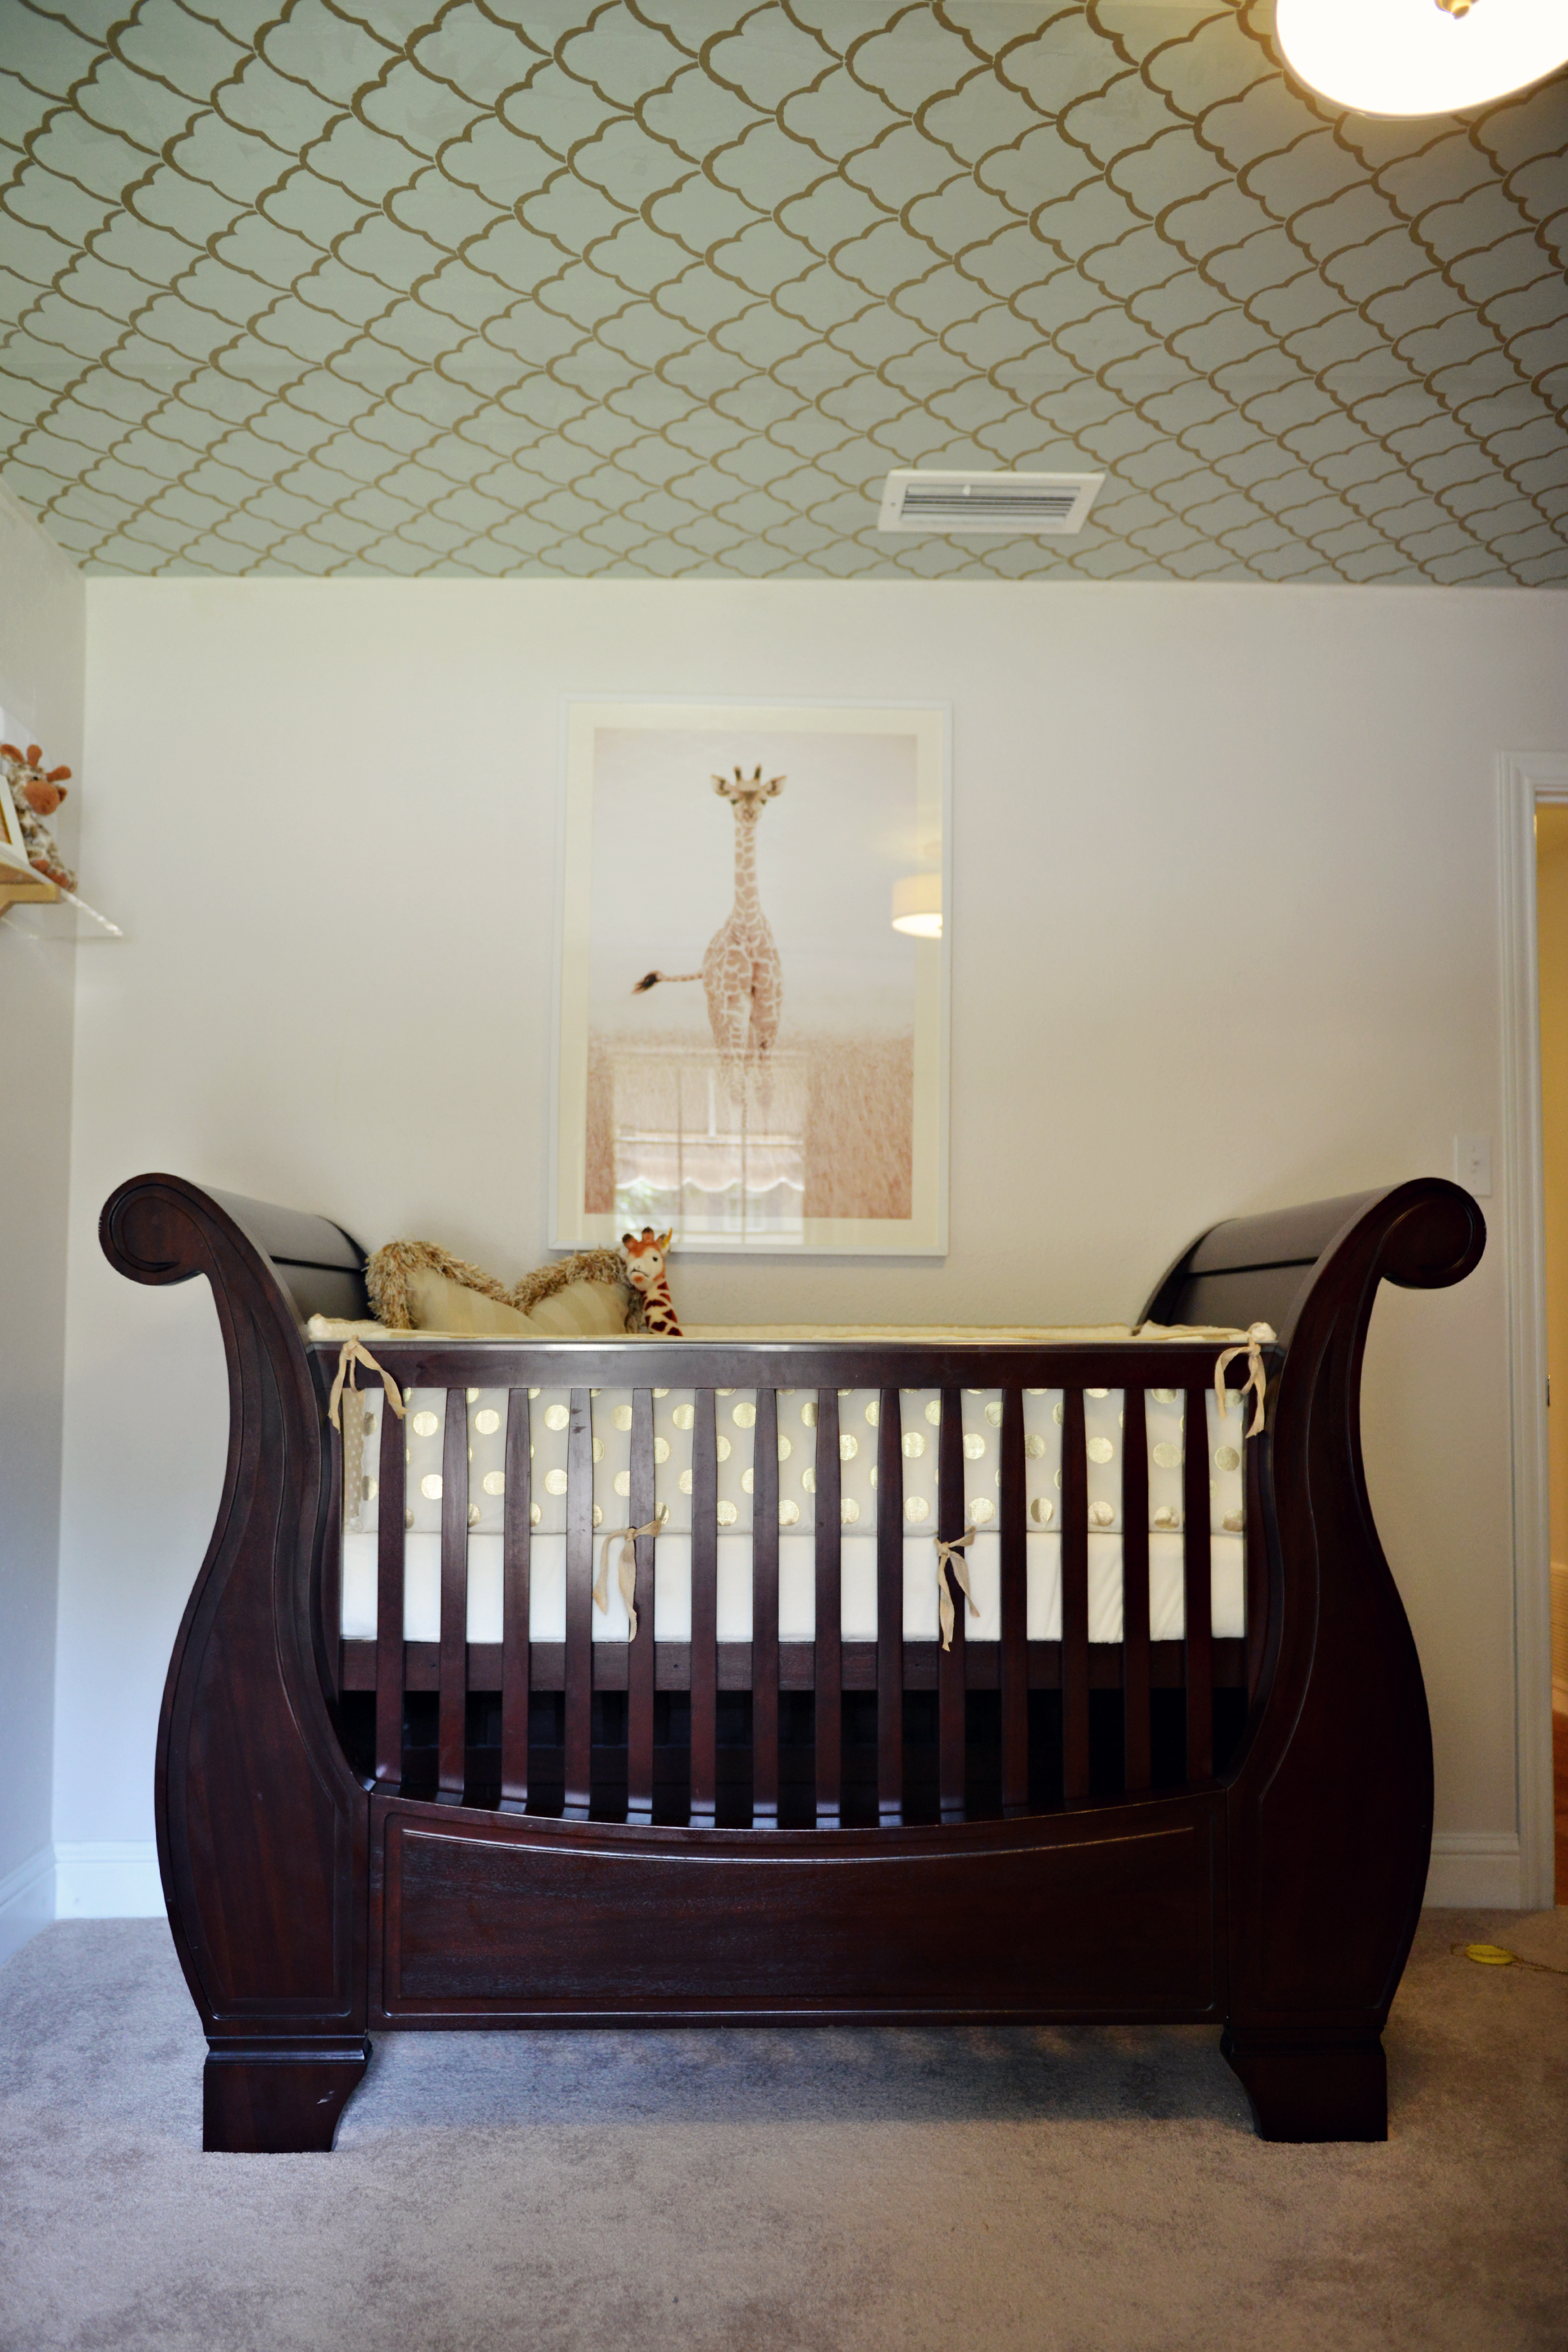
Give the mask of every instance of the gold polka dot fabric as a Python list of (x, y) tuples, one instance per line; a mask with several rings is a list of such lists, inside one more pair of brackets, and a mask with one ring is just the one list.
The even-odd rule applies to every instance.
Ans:
[[(815, 1557), (819, 1431), (816, 1392), (780, 1391), (776, 1399), (781, 1635), (807, 1641), (815, 1632)], [(843, 1633), (849, 1640), (875, 1638), (880, 1406), (877, 1391), (846, 1391), (837, 1396)], [(1084, 1464), (1091, 1641), (1121, 1640), (1125, 1393), (1118, 1389), (1084, 1392)], [(666, 1515), (655, 1550), (657, 1639), (689, 1639), (695, 1395), (674, 1389), (653, 1396), (654, 1509)], [(1022, 1395), (1029, 1638), (1059, 1639), (1064, 1409), (1061, 1391), (1034, 1390)], [(1184, 1629), (1184, 1392), (1166, 1388), (1146, 1391), (1151, 1630), (1154, 1639), (1179, 1639)], [(906, 1637), (937, 1638), (934, 1534), (938, 1522), (942, 1400), (937, 1391), (901, 1391), (899, 1435)], [(405, 1424), (405, 1638), (438, 1639), (445, 1391), (411, 1391)], [(563, 1638), (570, 1409), (565, 1391), (531, 1391), (531, 1633), (540, 1641)], [(469, 1640), (500, 1640), (508, 1393), (468, 1391)], [(757, 1486), (755, 1392), (737, 1391), (715, 1398), (721, 1639), (751, 1637), (751, 1547)], [(966, 1618), (969, 1639), (999, 1639), (1003, 1399), (999, 1391), (963, 1390), (959, 1398), (965, 1525), (976, 1531), (968, 1557), (974, 1605)], [(1245, 1444), (1236, 1406), (1222, 1416), (1210, 1389), (1204, 1393), (1215, 1631), (1221, 1635), (1244, 1632)], [(381, 1391), (366, 1393), (360, 1496), (344, 1497), (343, 1628), (350, 1639), (374, 1633)], [(593, 1522), (602, 1529), (630, 1524), (633, 1402), (629, 1390), (592, 1396)], [(616, 1586), (593, 1623), (595, 1640), (626, 1640), (625, 1609)]]

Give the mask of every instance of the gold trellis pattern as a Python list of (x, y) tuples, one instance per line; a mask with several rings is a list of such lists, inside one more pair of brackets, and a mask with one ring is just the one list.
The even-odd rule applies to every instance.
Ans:
[[(1560, 584), (1568, 582), (1568, 77), (1465, 119), (1395, 123), (1334, 118), (1282, 74), (1264, 0), (1179, 6), (1011, 0), (0, 0), (0, 456), (9, 485), (88, 570), (120, 573), (1130, 578)], [(909, 465), (1103, 468), (1108, 482), (1078, 540), (893, 538), (875, 529), (885, 470)]]

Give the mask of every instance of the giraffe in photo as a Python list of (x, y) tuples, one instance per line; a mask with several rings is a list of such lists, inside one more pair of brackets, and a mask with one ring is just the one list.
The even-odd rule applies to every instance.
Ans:
[(735, 826), (735, 890), (731, 914), (709, 943), (700, 971), (672, 974), (655, 969), (636, 983), (633, 993), (644, 992), (661, 982), (701, 980), (705, 988), (710, 1021), (728, 1094), (738, 1102), (742, 1097), (747, 1065), (763, 1065), (777, 1036), (783, 1006), (783, 963), (758, 896), (755, 829), (764, 803), (781, 791), (786, 780), (783, 775), (763, 782), (760, 764), (748, 781), (737, 766), (732, 781), (713, 777), (714, 792), (732, 803)]

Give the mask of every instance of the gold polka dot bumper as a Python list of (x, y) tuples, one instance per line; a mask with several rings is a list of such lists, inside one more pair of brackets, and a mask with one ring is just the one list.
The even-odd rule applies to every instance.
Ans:
[[(877, 1637), (877, 1544), (887, 1509), (896, 1513), (905, 1560), (904, 1635), (912, 1641), (939, 1639), (938, 1516), (943, 1402), (937, 1390), (900, 1391), (896, 1443), (900, 1490), (890, 1502), (879, 1488), (884, 1399), (872, 1389), (836, 1391), (830, 1480), (825, 1474), (826, 1420), (817, 1391), (782, 1390), (776, 1396), (775, 1462), (782, 1639), (815, 1638), (815, 1528), (835, 1484), (842, 1562), (842, 1635), (850, 1640)], [(1244, 1402), (1207, 1391), (1189, 1429), (1195, 1392), (1162, 1386), (1142, 1391), (1152, 1639), (1175, 1641), (1184, 1634), (1188, 1444), (1203, 1448), (1214, 1633), (1223, 1638), (1246, 1633)], [(655, 1633), (661, 1641), (689, 1638), (695, 1431), (708, 1398), (671, 1387), (652, 1391), (652, 1509), (657, 1519)], [(1128, 1403), (1122, 1389), (1084, 1391), (1081, 1487), (1089, 1548), (1089, 1639), (1121, 1642)], [(531, 1638), (563, 1640), (570, 1485), (568, 1391), (538, 1388), (527, 1392)], [(1026, 1537), (1029, 1639), (1060, 1639), (1065, 1420), (1063, 1391), (1036, 1388), (1022, 1393), (1023, 1522)], [(721, 1639), (751, 1638), (751, 1549), (758, 1499), (756, 1392), (722, 1389), (712, 1393)], [(1004, 1524), (1001, 1391), (964, 1390), (959, 1395), (969, 1639), (985, 1642), (1000, 1636), (1000, 1537)], [(437, 1639), (447, 1391), (409, 1390), (404, 1402), (405, 1639)], [(470, 1641), (501, 1639), (502, 1537), (507, 1501), (508, 1392), (470, 1388), (465, 1395)], [(382, 1394), (365, 1391), (353, 1492), (343, 1492), (344, 1637), (366, 1639), (375, 1631)], [(633, 1392), (605, 1390), (591, 1396), (592, 1528), (598, 1533), (627, 1525), (633, 1500)], [(614, 1578), (594, 1638), (626, 1642), (631, 1629)]]

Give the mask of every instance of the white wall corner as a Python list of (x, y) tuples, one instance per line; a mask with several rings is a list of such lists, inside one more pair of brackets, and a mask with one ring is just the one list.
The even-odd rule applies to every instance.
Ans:
[(1521, 1839), (1513, 1832), (1435, 1832), (1424, 1904), (1426, 1908), (1515, 1909), (1535, 1907), (1527, 1891)]
[(55, 1903), (53, 1916), (58, 1919), (164, 1916), (165, 1911), (155, 1843), (151, 1841), (63, 1843), (55, 1845)]
[(55, 1859), (53, 1847), (45, 1845), (0, 1881), (0, 1965), (55, 1917)]

